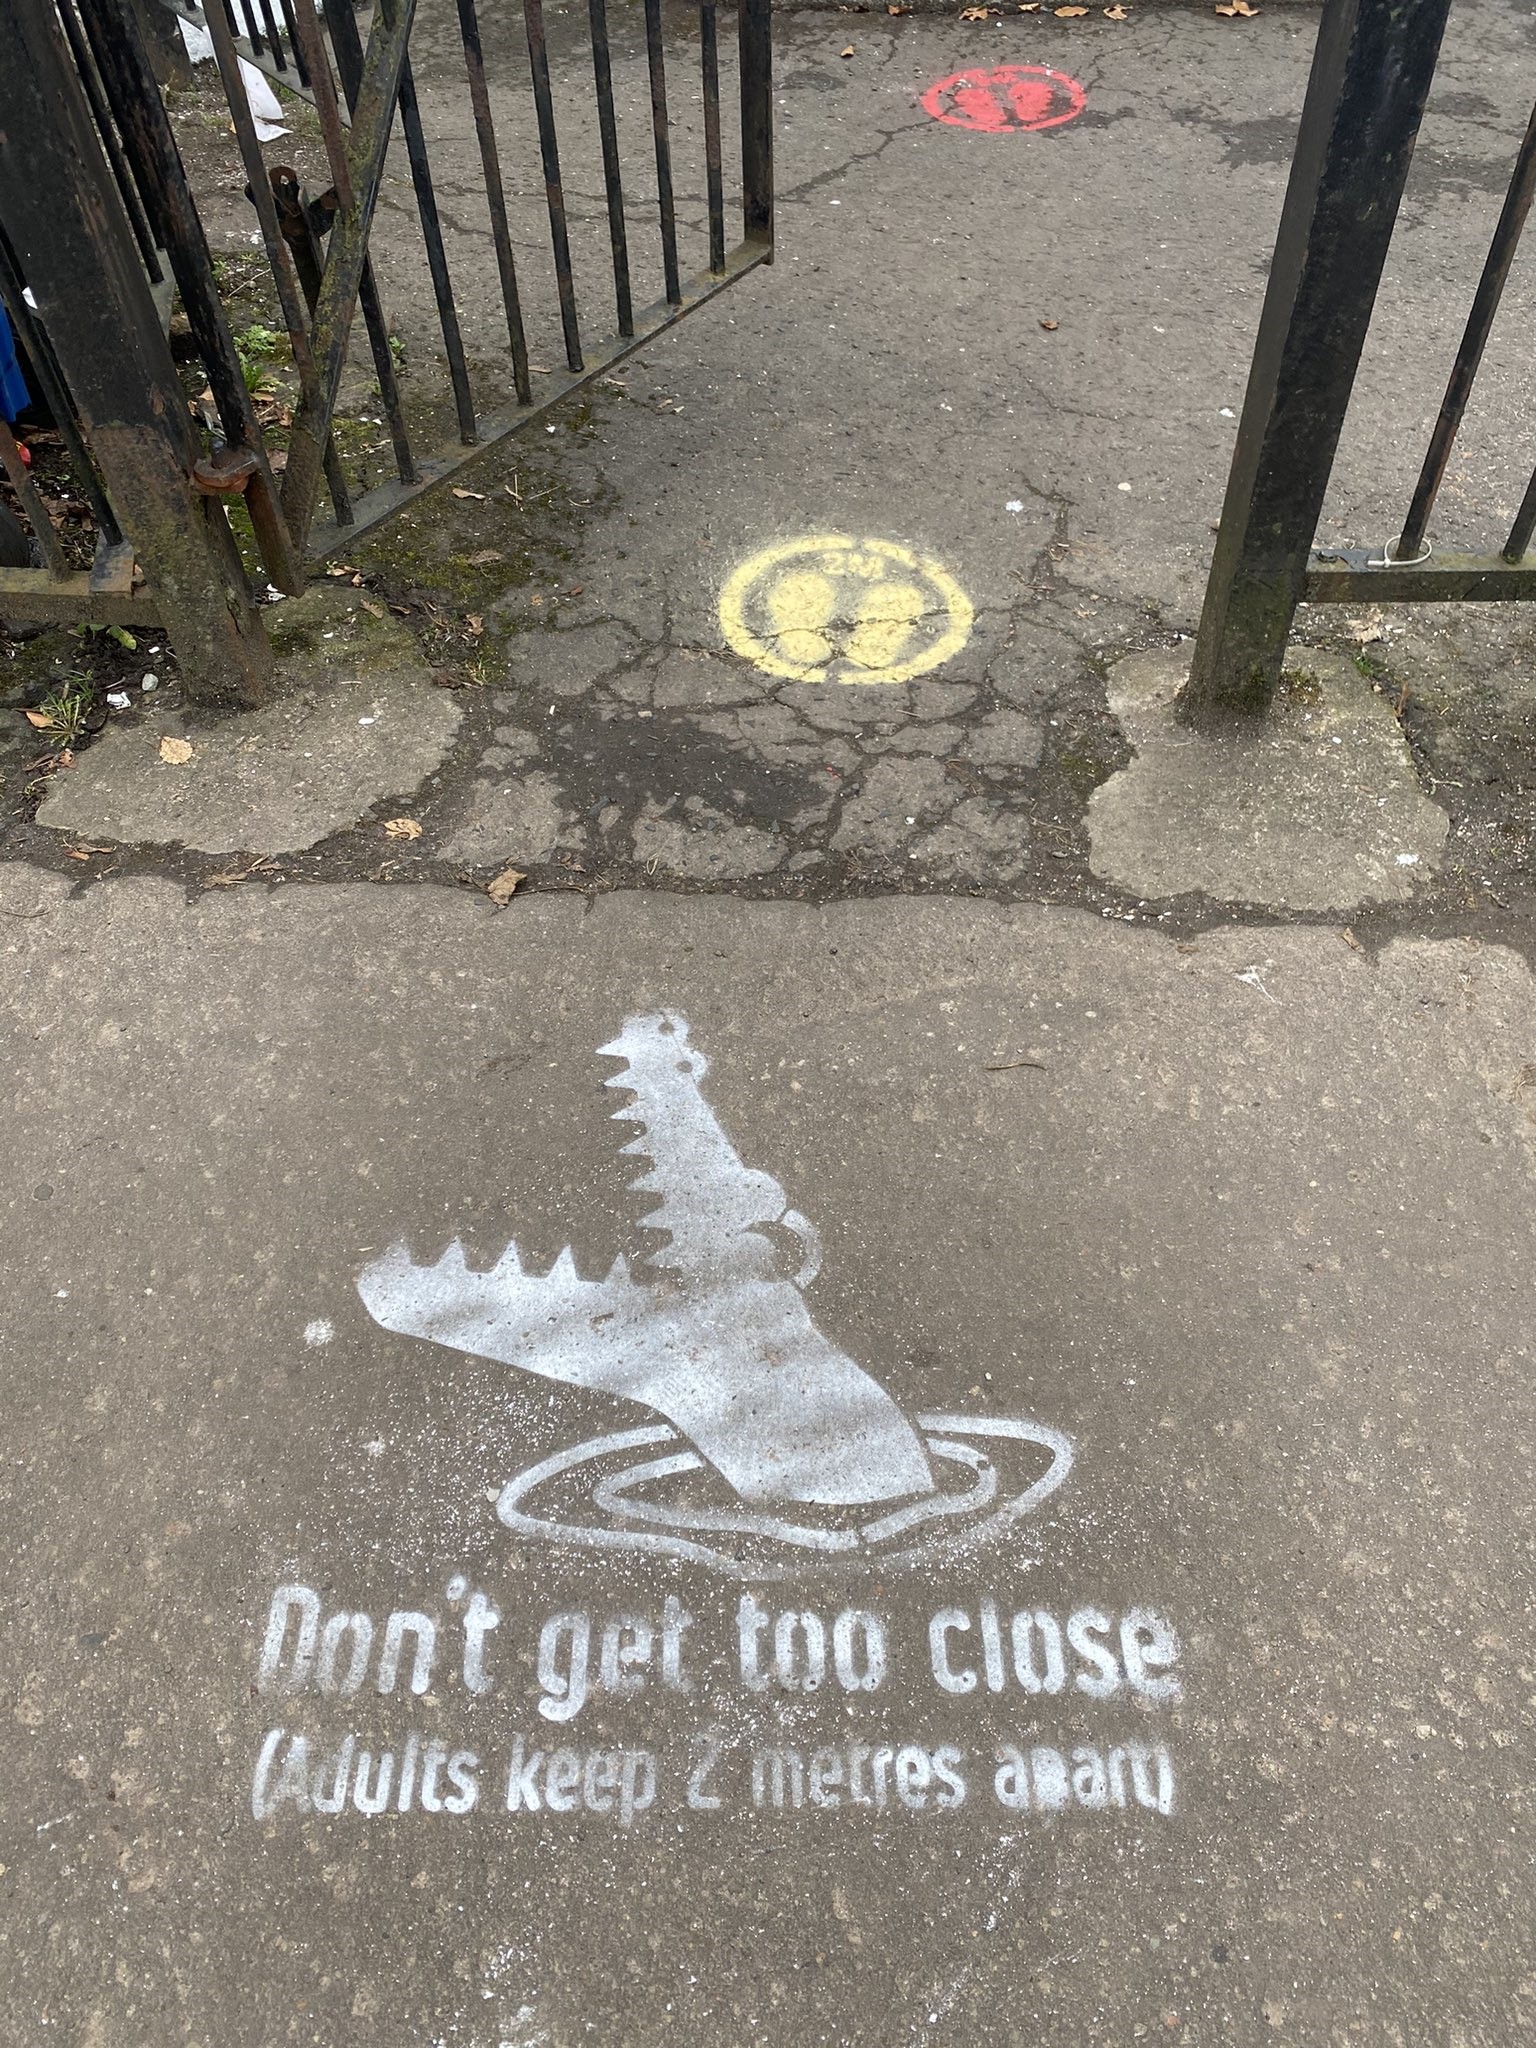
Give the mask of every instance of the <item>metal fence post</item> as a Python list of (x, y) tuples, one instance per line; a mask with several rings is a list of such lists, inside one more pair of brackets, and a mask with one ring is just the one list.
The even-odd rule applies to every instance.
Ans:
[(62, 372), (113, 507), (150, 584), (190, 699), (248, 706), (260, 701), (273, 664), (270, 647), (221, 504), (196, 492), (191, 473), (201, 451), (129, 224), (49, 0), (0, 0), (0, 204), (0, 220)]
[(1181, 716), (1196, 724), (1265, 711), (1277, 687), (1290, 631), (1449, 10), (1450, 0), (1326, 0), (1188, 683), (1180, 700)]
[(771, 0), (741, 0), (738, 31), (739, 41), (744, 232), (748, 242), (765, 243), (771, 250), (774, 238), (774, 184), (773, 169)]
[(133, 8), (157, 81), (163, 86), (187, 87), (193, 82), (193, 69), (179, 26), (179, 18), (160, 0), (133, 0)]

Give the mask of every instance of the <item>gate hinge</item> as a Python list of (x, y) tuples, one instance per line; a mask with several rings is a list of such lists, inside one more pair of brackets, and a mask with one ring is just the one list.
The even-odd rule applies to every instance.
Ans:
[(252, 451), (225, 446), (195, 461), (191, 473), (193, 484), (200, 493), (211, 496), (238, 495), (245, 493), (253, 476), (257, 474), (259, 465), (257, 456)]

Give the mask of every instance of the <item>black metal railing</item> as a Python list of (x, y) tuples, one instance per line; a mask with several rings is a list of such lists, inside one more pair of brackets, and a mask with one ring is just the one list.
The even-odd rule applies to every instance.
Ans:
[[(95, 519), (99, 553), (90, 571), (71, 573), (10, 431), (0, 434), (0, 465), (36, 544), (33, 570), (0, 568), (0, 615), (158, 620), (176, 637), (169, 582), (185, 590), (200, 552), (248, 647), (207, 692), (248, 701), (259, 688), (259, 631), (224, 510), (242, 500), (261, 573), (285, 592), (301, 589), (308, 567), (354, 540), (773, 256), (770, 0), (742, 0), (737, 13), (738, 153), (728, 182), (717, 0), (698, 0), (693, 53), (657, 0), (627, 11), (616, 46), (605, 0), (590, 0), (583, 49), (562, 17), (555, 57), (540, 0), (521, 0), (522, 72), (497, 15), (497, 65), (488, 68), (477, 0), (455, 0), (459, 83), (444, 67), (439, 16), (419, 80), (412, 60), (416, 0), (328, 0), (179, 0), (0, 0), (0, 33), (15, 56), (0, 71), (0, 294)], [(157, 79), (138, 8), (161, 8), (206, 30), (292, 363), (292, 411), (280, 460), (250, 391), (200, 209)], [(246, 63), (307, 103), (328, 183), (316, 193), (260, 138), (241, 65)], [(338, 415), (359, 311), (392, 473), (349, 459), (338, 445)], [(403, 395), (379, 259), (398, 285), (407, 267), (426, 279), (440, 356), (413, 341), (411, 403)], [(460, 128), (466, 91), (494, 268), (483, 263), (457, 163), (451, 220), (432, 164), (445, 128)], [(596, 298), (591, 222), (571, 215), (563, 160), (571, 121), (584, 162), (594, 110), (606, 240)], [(206, 384), (190, 418), (165, 339), (175, 293)], [(402, 245), (398, 205), (382, 240), (374, 223), (398, 137), (420, 248)], [(205, 602), (182, 663), (191, 683), (212, 671)], [(108, 424), (116, 411), (166, 445), (151, 459)], [(49, 206), (69, 218), (70, 263), (49, 243)], [(489, 296), (504, 340), (472, 351), (465, 334), (486, 336)], [(727, 182), (738, 188), (742, 230), (733, 245), (727, 231)], [(500, 129), (512, 132), (520, 169), (508, 177)], [(536, 213), (547, 236), (547, 261), (537, 260)], [(690, 154), (679, 168), (680, 107)], [(142, 388), (130, 403), (115, 396), (132, 379)], [(181, 470), (179, 506), (165, 466)]]
[[(649, 103), (661, 291), (638, 311), (606, 0), (589, 0), (590, 65), (600, 143), (613, 297), (612, 321), (581, 306), (571, 242), (556, 101), (542, 0), (523, 0), (521, 12), (564, 370), (536, 368), (509, 219), (506, 183), (476, 0), (456, 0), (456, 20), (492, 245), (512, 390), (485, 410), (477, 406), (421, 105), (410, 57), (411, 0), (380, 1), (371, 18), (369, 50), (395, 37), (402, 51), (394, 99), (457, 427), (457, 444), (416, 447), (401, 399), (381, 293), (369, 254), (369, 222), (384, 158), (376, 136), (353, 166), (366, 54), (357, 15), (345, 4), (318, 14), (313, 0), (282, 0), (283, 29), (272, 18), (269, 0), (210, 0), (206, 8), (165, 0), (207, 28), (254, 197), (264, 179), (273, 185), (273, 208), (258, 200), (264, 242), (302, 385), (281, 495), (292, 528), (311, 561), (351, 542), (489, 446), (589, 383), (772, 254), (771, 53), (768, 0), (742, 0), (738, 18), (742, 236), (728, 249), (719, 74), (717, 0), (699, 0), (698, 95), (703, 127), (707, 257), (689, 274), (681, 266), (661, 0), (644, 0), (644, 64)], [(361, 309), (393, 452), (395, 477), (357, 495), (337, 494), (329, 432), (354, 303)], [(302, 192), (291, 170), (268, 168), (239, 84), (242, 55), (315, 106), (332, 184), (318, 202)], [(329, 479), (330, 517), (313, 517), (321, 469)]]
[(1536, 598), (1536, 561), (1527, 552), (1536, 524), (1536, 474), (1503, 547), (1493, 554), (1444, 553), (1430, 548), (1429, 524), (1536, 189), (1536, 112), (1519, 147), (1506, 196), (1417, 482), (1395, 538), (1378, 548), (1316, 548), (1316, 534), (1452, 0), (1326, 0), (1192, 663), (1180, 709), (1195, 722), (1264, 710), (1278, 685), (1298, 603), (1478, 601)]

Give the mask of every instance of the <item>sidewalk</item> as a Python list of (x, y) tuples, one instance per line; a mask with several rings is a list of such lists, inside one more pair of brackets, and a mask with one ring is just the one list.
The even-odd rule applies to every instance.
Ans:
[[(135, 704), (51, 786), (38, 831), (13, 823), (9, 844), (64, 870), (59, 829), (83, 844), (181, 842), (207, 856), (153, 855), (192, 881), (230, 873), (229, 850), (297, 857), (277, 869), (303, 879), (487, 879), (511, 863), (536, 887), (683, 886), (813, 898), (875, 889), (999, 892), (1137, 915), (1164, 891), (1091, 854), (1087, 798), (1130, 760), (1124, 723), (1106, 708), (1106, 670), (1193, 629), (1224, 486), (1312, 39), (1312, 15), (1288, 6), (1243, 22), (1181, 7), (1111, 21), (800, 13), (777, 22), (779, 257), (571, 408), (565, 424), (493, 454), (421, 504), (357, 556), (334, 592), (369, 643), (402, 622), (427, 644), (418, 670), (468, 687), (365, 702), (336, 730), (337, 621), (305, 604), (292, 692), (313, 696), (312, 660), (329, 676), (317, 732), (207, 725), (199, 744), (233, 760), (208, 796), (231, 838), (206, 831), (207, 756), (176, 772), (157, 763), (159, 737), (185, 732), (168, 692)], [(1527, 112), (1506, 86), (1524, 34), (1501, 6), (1469, 3), (1453, 24), (1320, 539), (1355, 543), (1385, 535), (1405, 504)], [(1369, 616), (1304, 610), (1297, 645), (1332, 647), (1351, 661), (1402, 754), (1392, 710), (1456, 817), (1438, 882), (1425, 860), (1412, 900), (1444, 930), (1476, 916), (1517, 939), (1531, 918), (1530, 630), (1516, 608), (1467, 606)], [(846, 686), (768, 672), (728, 646), (719, 605), (733, 574), (770, 598), (763, 551), (828, 534), (898, 543), (945, 575), (971, 611), (965, 643), (903, 681)], [(1533, 289), (1518, 265), (1435, 525), (1442, 546), (1482, 546), (1520, 502), (1530, 453), (1519, 430)], [(1077, 118), (1036, 132), (978, 133), (930, 117), (921, 95), (958, 71), (1007, 64), (1054, 66), (1085, 93)], [(426, 363), (437, 343), (400, 163), (386, 185), (384, 274), (410, 362)], [(416, 81), (441, 178), (474, 187), (460, 57), (447, 35)], [(590, 98), (590, 62), (575, 15), (561, 18), (552, 61), (574, 131)], [(572, 185), (573, 235), (590, 294), (603, 285), (602, 191)], [(323, 795), (302, 826), (235, 796), (264, 766), (280, 794), (296, 776)], [(644, 42), (616, 15), (614, 59), (626, 118), (645, 106)], [(488, 275), (487, 241), (467, 204), (450, 222), (456, 275)], [(513, 196), (529, 238), (543, 234), (532, 176)], [(940, 612), (927, 611), (900, 664), (932, 653)], [(358, 691), (395, 655), (364, 646)], [(476, 358), (494, 350), (489, 315), (466, 333)], [(406, 844), (381, 829), (403, 813), (424, 829)], [(1236, 880), (1221, 894), (1271, 903)]]
[[(10, 1767), (0, 1817), (0, 2037), (84, 2048), (660, 2048), (1013, 2048), (1021, 2042), (1507, 2048), (1536, 2023), (1530, 1875), (1533, 1024), (1522, 621), (1391, 618), (1385, 642), (1312, 620), (1325, 652), (1276, 727), (1277, 776), (1348, 739), (1361, 816), (1386, 815), (1404, 850), (1314, 863), (1304, 897), (1265, 826), (1165, 897), (1135, 885), (1151, 770), (1186, 787), (1139, 690), (1194, 619), (1309, 47), (1310, 17), (1290, 6), (1251, 22), (783, 18), (780, 261), (689, 323), (559, 434), (466, 473), (485, 499), (429, 500), (333, 589), (285, 610), (293, 687), (257, 720), (195, 723), (157, 689), (56, 776), (34, 822), (6, 774), (0, 997), (9, 1061), (4, 1214)], [(1509, 102), (1515, 24), (1470, 6), (1420, 158), (1395, 328), (1329, 518), (1375, 534), (1444, 365), (1395, 339), (1452, 324), (1524, 112)], [(1085, 109), (1056, 129), (990, 136), (932, 121), (920, 92), (983, 58), (1069, 68)], [(1525, 459), (1476, 430), (1447, 517), (1477, 523)], [(507, 865), (527, 872), (503, 909), (484, 890)]]

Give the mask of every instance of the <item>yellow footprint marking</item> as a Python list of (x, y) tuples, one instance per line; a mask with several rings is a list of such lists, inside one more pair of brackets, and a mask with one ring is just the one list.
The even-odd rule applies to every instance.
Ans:
[(895, 684), (941, 667), (967, 644), (975, 620), (972, 604), (951, 575), (938, 563), (895, 541), (818, 532), (771, 545), (738, 564), (721, 589), (718, 620), (729, 648), (770, 676), (807, 683)]
[(914, 628), (928, 606), (924, 592), (912, 583), (886, 581), (868, 590), (858, 605), (855, 628), (844, 650), (849, 661), (865, 669), (887, 669), (894, 665), (913, 637)]
[(831, 579), (819, 571), (808, 569), (784, 574), (768, 587), (764, 600), (770, 627), (785, 658), (803, 667), (822, 667), (833, 658), (834, 648), (824, 631), (836, 607), (839, 591)]

